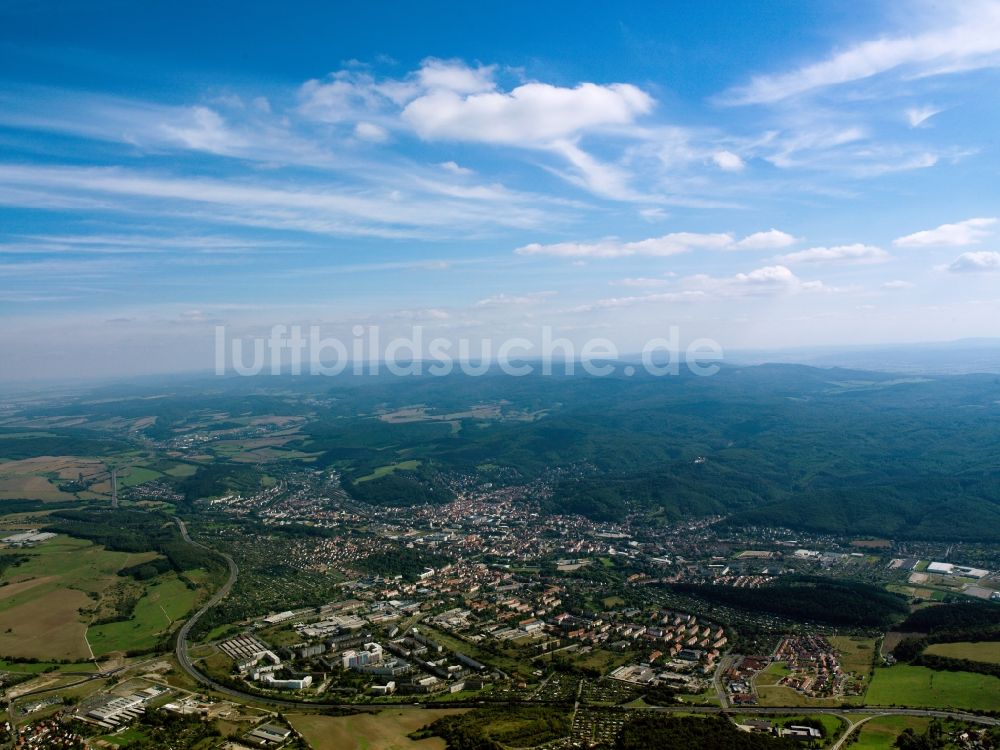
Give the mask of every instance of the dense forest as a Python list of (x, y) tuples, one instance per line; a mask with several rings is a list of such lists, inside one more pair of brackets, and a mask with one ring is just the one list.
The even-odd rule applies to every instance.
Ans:
[(615, 750), (690, 750), (697, 748), (716, 750), (790, 750), (804, 746), (795, 740), (779, 738), (766, 734), (758, 734), (741, 731), (726, 717), (703, 718), (699, 717), (668, 718), (659, 716), (642, 716), (625, 725), (614, 745)]
[(908, 611), (906, 600), (902, 597), (865, 583), (804, 576), (786, 576), (770, 585), (757, 588), (744, 588), (691, 584), (675, 584), (670, 588), (681, 593), (708, 601), (740, 609), (767, 613), (801, 621), (811, 621), (851, 627), (888, 627), (900, 621)]

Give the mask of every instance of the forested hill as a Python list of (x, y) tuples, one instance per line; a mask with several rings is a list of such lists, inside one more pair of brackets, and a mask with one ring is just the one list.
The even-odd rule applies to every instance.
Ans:
[[(810, 531), (914, 538), (991, 539), (1000, 523), (1000, 377), (993, 375), (919, 377), (792, 365), (724, 366), (715, 377), (634, 375), (513, 377), (494, 372), (481, 377), (279, 377), (207, 379), (119, 391), (109, 387), (53, 405), (35, 404), (24, 412), (26, 420), (72, 420), (73, 427), (42, 434), (14, 426), (0, 428), (21, 431), (19, 439), (6, 441), (22, 456), (74, 452), (74, 440), (92, 456), (118, 448), (136, 435), (152, 441), (169, 441), (180, 435), (232, 431), (263, 418), (295, 425), (271, 452), (286, 468), (337, 469), (347, 491), (366, 504), (406, 504), (449, 501), (453, 479), (474, 474), (501, 482), (526, 482), (545, 475), (554, 484), (543, 510), (614, 520), (631, 513), (648, 516), (652, 524), (707, 514), (726, 514), (733, 524), (782, 525)], [(167, 476), (187, 502), (232, 491), (253, 492), (268, 468), (207, 445), (213, 460), (194, 463), (194, 474)], [(111, 420), (143, 425), (128, 436), (105, 429)]]

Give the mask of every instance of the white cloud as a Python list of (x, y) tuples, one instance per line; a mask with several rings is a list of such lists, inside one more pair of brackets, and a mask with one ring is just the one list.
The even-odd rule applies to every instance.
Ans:
[(914, 288), (915, 284), (904, 280), (895, 280), (886, 282), (881, 285), (881, 288), (888, 291), (900, 291)]
[(741, 250), (764, 250), (779, 249), (793, 245), (797, 241), (794, 236), (782, 231), (773, 228), (767, 231), (756, 232), (734, 243), (733, 248)]
[(930, 106), (909, 108), (904, 111), (908, 122), (911, 128), (915, 128), (920, 126), (942, 111), (943, 110)]
[(202, 106), (197, 106), (190, 109), (187, 121), (174, 124), (165, 124), (161, 126), (168, 138), (176, 141), (187, 148), (218, 153), (227, 153), (244, 144), (244, 140), (229, 130), (221, 116), (213, 110)]
[(725, 250), (730, 249), (773, 249), (787, 246), (795, 242), (795, 237), (775, 229), (750, 234), (737, 242), (729, 233), (707, 233), (677, 232), (653, 238), (630, 242), (624, 242), (617, 238), (607, 238), (594, 242), (568, 242), (549, 244), (534, 243), (517, 248), (515, 252), (521, 255), (545, 255), (559, 257), (588, 258), (613, 258), (635, 256), (663, 257), (685, 253), (695, 249)]
[(744, 169), (746, 165), (744, 161), (739, 155), (727, 150), (723, 150), (717, 152), (712, 155), (712, 159), (719, 168), (725, 171), (740, 171)]
[(991, 232), (988, 228), (997, 223), (997, 219), (984, 217), (970, 219), (952, 224), (944, 224), (934, 229), (921, 231), (895, 239), (893, 244), (900, 247), (949, 246), (965, 246), (977, 243), (989, 236)]
[(580, 137), (602, 129), (618, 135), (641, 139), (641, 133), (630, 130), (639, 116), (649, 113), (655, 104), (651, 96), (633, 84), (621, 83), (603, 85), (585, 82), (569, 88), (531, 80), (506, 91), (495, 82), (496, 66), (471, 67), (460, 61), (427, 59), (420, 68), (401, 79), (378, 80), (368, 73), (351, 70), (336, 72), (323, 81), (313, 80), (301, 86), (299, 113), (309, 119), (334, 124), (364, 121), (385, 129), (409, 128), (426, 141), (451, 141), (492, 144), (551, 152), (569, 164), (568, 170), (548, 169), (562, 178), (600, 196), (629, 201), (643, 199), (627, 186), (630, 176), (617, 165), (603, 162), (580, 147)]
[(308, 118), (329, 123), (336, 123), (348, 121), (376, 112), (391, 103), (391, 99), (378, 89), (372, 76), (349, 71), (341, 71), (331, 74), (325, 82), (315, 79), (306, 82), (299, 88), (299, 97), (301, 101), (299, 112)]
[(706, 299), (707, 295), (703, 291), (695, 290), (686, 290), (675, 292), (664, 292), (641, 295), (600, 299), (593, 303), (578, 306), (565, 311), (572, 313), (581, 313), (627, 307), (643, 304), (678, 302), (694, 302)]
[(946, 268), (953, 273), (971, 273), (994, 272), (1000, 271), (1000, 252), (981, 251), (977, 252), (968, 252), (961, 255)]
[(424, 61), (416, 77), (424, 90), (446, 90), (461, 94), (470, 94), (493, 90), (495, 86), (493, 79), (496, 66), (482, 66), (472, 68), (458, 60), (441, 60), (430, 58)]
[(721, 249), (729, 246), (734, 242), (730, 234), (704, 234), (684, 232), (680, 232), (633, 242), (623, 242), (614, 237), (591, 243), (567, 242), (543, 245), (538, 243), (534, 243), (517, 248), (515, 252), (521, 255), (545, 255), (559, 257), (588, 258), (613, 258), (633, 256), (648, 256), (663, 257), (684, 253), (696, 248)]
[(474, 174), (473, 170), (459, 165), (459, 164), (454, 161), (447, 161), (439, 164), (441, 168), (453, 174), (465, 176)]
[(884, 249), (874, 246), (857, 243), (856, 244), (830, 247), (816, 247), (780, 256), (778, 260), (790, 264), (803, 263), (858, 264), (876, 264), (888, 261), (891, 257)]
[(556, 295), (556, 291), (542, 291), (523, 295), (509, 295), (505, 293), (499, 293), (477, 301), (474, 306), (479, 307), (518, 306), (536, 304)]
[(949, 4), (957, 14), (957, 18), (936, 21), (927, 31), (893, 36), (884, 36), (853, 45), (821, 61), (784, 73), (754, 77), (748, 85), (733, 89), (723, 95), (722, 101), (732, 104), (757, 104), (772, 103), (827, 87), (861, 80), (895, 70), (918, 76), (945, 73), (1000, 65), (1000, 4), (990, 1)]
[(648, 222), (656, 222), (664, 220), (669, 216), (665, 209), (658, 207), (639, 209), (639, 215)]
[(582, 82), (572, 89), (532, 81), (517, 87), (510, 92), (490, 91), (464, 94), (454, 89), (434, 89), (408, 103), (401, 116), (423, 139), (483, 142), (534, 147), (573, 137), (588, 129), (603, 126), (631, 124), (637, 116), (650, 112), (654, 99), (632, 84), (600, 85)]
[(387, 129), (379, 125), (369, 122), (363, 121), (356, 124), (354, 130), (354, 135), (360, 139), (376, 143), (382, 143), (389, 139), (389, 133)]
[(669, 282), (666, 278), (660, 278), (637, 277), (635, 278), (627, 278), (616, 280), (609, 282), (610, 285), (615, 286), (639, 288), (653, 288), (666, 286)]
[(820, 291), (831, 291), (820, 281), (803, 281), (784, 265), (775, 265), (760, 268), (746, 273), (739, 273), (734, 276), (720, 278), (702, 274), (688, 277), (683, 282), (687, 288), (710, 294), (727, 297), (736, 296), (775, 296)]

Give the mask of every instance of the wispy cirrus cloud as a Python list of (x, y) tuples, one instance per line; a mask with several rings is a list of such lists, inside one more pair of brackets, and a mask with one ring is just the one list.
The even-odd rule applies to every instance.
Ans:
[(932, 118), (944, 110), (931, 106), (922, 106), (920, 107), (913, 107), (905, 109), (905, 116), (911, 128), (916, 128), (921, 126), (927, 122)]
[(547, 290), (525, 294), (514, 294), (500, 293), (478, 300), (473, 307), (480, 308), (489, 307), (520, 306), (536, 304), (553, 297), (557, 295), (556, 291)]
[(592, 242), (565, 242), (548, 244), (532, 243), (515, 249), (515, 253), (528, 256), (537, 255), (570, 258), (617, 258), (635, 256), (665, 257), (686, 253), (696, 249), (723, 250), (759, 250), (786, 247), (796, 241), (793, 236), (779, 230), (772, 229), (767, 231), (757, 232), (737, 240), (729, 233), (709, 233), (677, 232), (657, 237), (628, 242), (615, 238), (607, 238)]
[(819, 281), (804, 281), (785, 266), (776, 265), (763, 267), (729, 276), (718, 277), (705, 274), (697, 274), (680, 279), (677, 283), (677, 288), (667, 291), (621, 297), (605, 298), (573, 308), (573, 312), (587, 312), (652, 304), (705, 302), (718, 299), (752, 297), (777, 297), (807, 293), (837, 291)]
[[(312, 182), (308, 185), (275, 179), (250, 182), (174, 176), (116, 168), (50, 167), (27, 165), (0, 165), (0, 205), (32, 205), (31, 198), (21, 201), (17, 192), (5, 193), (4, 187), (24, 188), (57, 201), (83, 195), (105, 197), (100, 206), (105, 211), (128, 212), (138, 210), (176, 216), (195, 216), (211, 222), (294, 230), (327, 235), (399, 237), (416, 236), (433, 227), (437, 236), (448, 227), (480, 230), (485, 227), (515, 226), (536, 227), (549, 223), (559, 214), (557, 205), (544, 210), (531, 206), (528, 198), (494, 189), (482, 195), (471, 189), (458, 196), (445, 196), (430, 183), (422, 184), (422, 190), (404, 196), (393, 189), (371, 190)], [(509, 210), (497, 211), (500, 204), (507, 204)], [(213, 207), (212, 213), (205, 212), (204, 207)]]
[(671, 283), (668, 278), (646, 277), (629, 277), (627, 278), (613, 280), (608, 283), (612, 286), (628, 287), (637, 288), (654, 288), (667, 286)]
[(1000, 4), (989, 0), (982, 0), (945, 6), (953, 15), (948, 19), (935, 18), (925, 29), (883, 36), (852, 45), (821, 60), (783, 73), (755, 76), (748, 84), (732, 88), (718, 98), (721, 103), (733, 105), (771, 104), (829, 87), (860, 81), (893, 71), (912, 77), (937, 75), (979, 68), (1000, 66)]

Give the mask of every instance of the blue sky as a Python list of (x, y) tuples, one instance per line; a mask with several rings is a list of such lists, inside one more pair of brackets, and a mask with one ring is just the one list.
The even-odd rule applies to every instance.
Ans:
[(576, 339), (607, 335), (625, 352), (679, 324), (686, 339), (710, 335), (729, 348), (924, 341), (996, 335), (1000, 309), (1000, 144), (1000, 2), (870, 4), (861, 18), (846, 3), (804, 2), (410, 4), (37, 2), (16, 0), (0, 5), (0, 251), (1, 379), (34, 377), (64, 370), (93, 375), (210, 368), (214, 325), (247, 335), (277, 324), (320, 324), (335, 334), (360, 323), (402, 332), (414, 324), (451, 336), (534, 336), (543, 324)]

